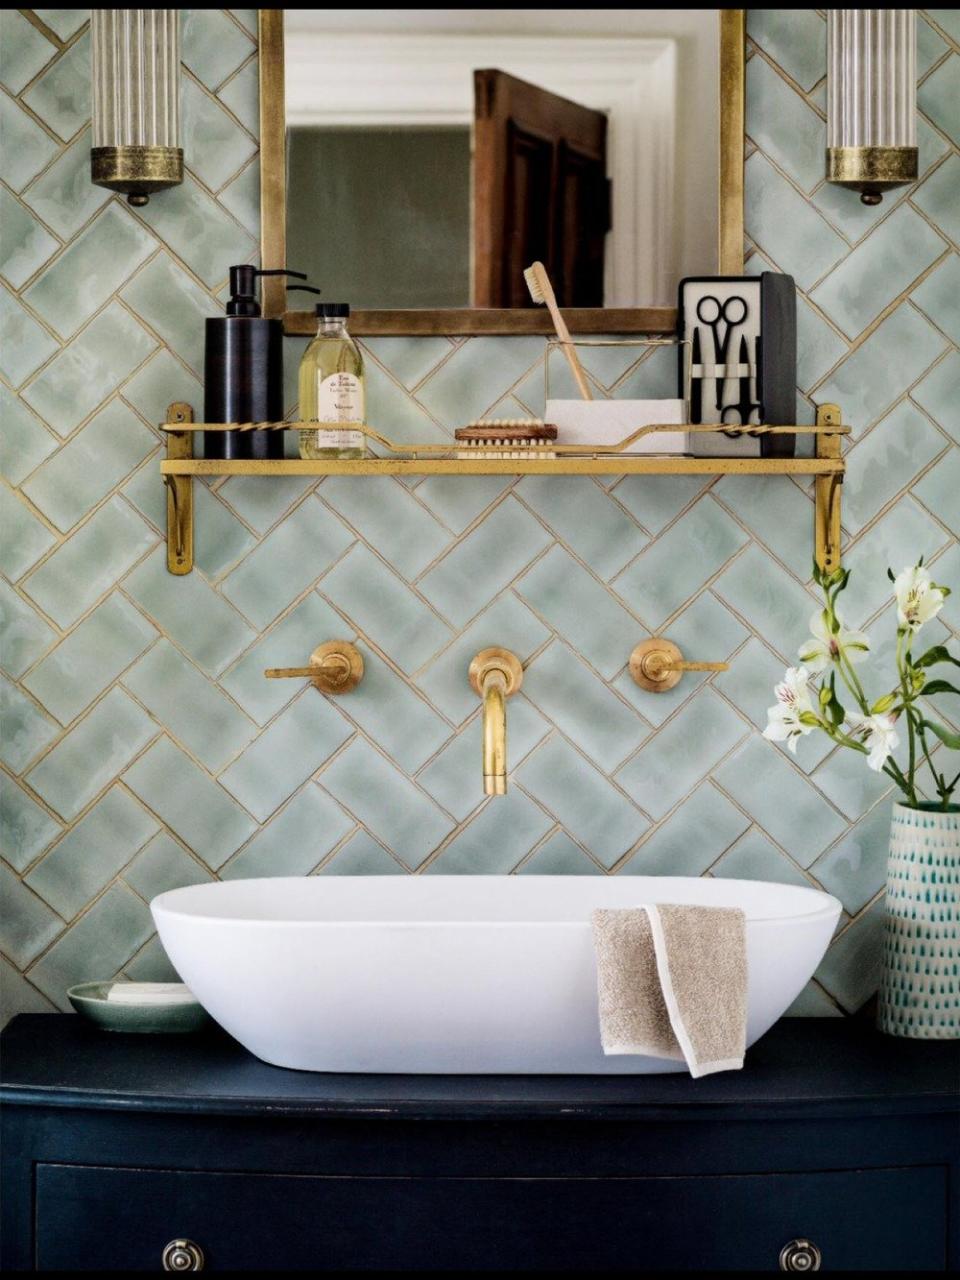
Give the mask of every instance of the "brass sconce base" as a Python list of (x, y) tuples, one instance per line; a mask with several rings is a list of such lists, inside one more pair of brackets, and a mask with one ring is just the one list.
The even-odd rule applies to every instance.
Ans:
[(855, 147), (828, 147), (826, 153), (827, 181), (861, 191), (861, 202), (873, 206), (880, 202), (885, 191), (916, 181), (918, 174), (918, 149), (913, 147), (857, 146)]
[(268, 678), (307, 678), (319, 692), (329, 695), (348, 693), (356, 688), (363, 677), (364, 667), (362, 655), (352, 643), (344, 641), (330, 641), (319, 646), (310, 656), (310, 666), (303, 668), (275, 668), (265, 670), (264, 675)]
[(686, 671), (723, 671), (728, 669), (728, 664), (723, 662), (691, 662), (685, 661), (679, 648), (672, 642), (662, 637), (652, 637), (638, 644), (631, 654), (629, 662), (630, 674), (639, 687), (658, 694), (674, 688)]
[(126, 194), (130, 205), (139, 206), (147, 205), (150, 194), (183, 183), (183, 152), (181, 148), (161, 146), (131, 146), (100, 147), (91, 149), (91, 178), (93, 183)]

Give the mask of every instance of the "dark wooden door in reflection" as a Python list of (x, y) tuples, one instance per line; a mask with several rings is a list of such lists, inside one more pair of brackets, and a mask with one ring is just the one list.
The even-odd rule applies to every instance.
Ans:
[(604, 240), (610, 224), (610, 185), (606, 175), (607, 118), (604, 112), (590, 109), (495, 69), (474, 71), (473, 240), (473, 305), (479, 307), (523, 307), (532, 305), (522, 271), (536, 259), (545, 263), (561, 307), (598, 307), (603, 305)]

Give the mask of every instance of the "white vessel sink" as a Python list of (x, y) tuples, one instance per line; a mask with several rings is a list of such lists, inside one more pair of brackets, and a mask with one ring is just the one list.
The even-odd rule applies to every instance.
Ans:
[(589, 914), (596, 907), (631, 907), (648, 901), (741, 906), (747, 918), (749, 1045), (771, 1027), (801, 991), (826, 950), (841, 910), (839, 901), (817, 890), (764, 882), (665, 877), (463, 876), (330, 877), (244, 880), (197, 885), (166, 892), (152, 902), (152, 912), (164, 946), (176, 969), (214, 1019), (251, 1052), (274, 1065), (317, 1071), (391, 1073), (644, 1073), (683, 1070), (683, 1063), (638, 1056), (603, 1056), (599, 1040), (595, 963)]

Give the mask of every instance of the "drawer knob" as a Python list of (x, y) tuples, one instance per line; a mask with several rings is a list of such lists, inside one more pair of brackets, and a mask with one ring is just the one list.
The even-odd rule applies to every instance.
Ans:
[(187, 1239), (174, 1239), (167, 1244), (163, 1251), (162, 1258), (162, 1265), (164, 1270), (174, 1272), (199, 1271), (203, 1269), (205, 1260), (202, 1248), (192, 1241)]
[(821, 1268), (822, 1254), (818, 1247), (811, 1242), (805, 1239), (798, 1238), (790, 1241), (782, 1248), (779, 1258), (779, 1270), (786, 1272), (802, 1272), (817, 1271)]

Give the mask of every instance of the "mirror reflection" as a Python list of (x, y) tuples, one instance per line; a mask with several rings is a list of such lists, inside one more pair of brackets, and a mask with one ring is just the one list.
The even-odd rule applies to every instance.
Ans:
[(367, 310), (415, 308), (516, 308), (533, 306), (522, 272), (535, 259), (545, 263), (562, 307), (673, 306), (679, 277), (717, 271), (718, 10), (298, 10), (285, 12), (287, 163), (287, 260), (321, 287), (324, 297)]

